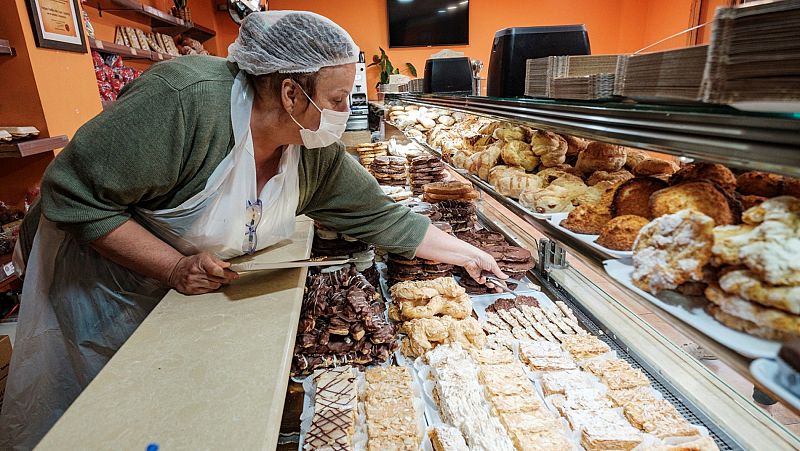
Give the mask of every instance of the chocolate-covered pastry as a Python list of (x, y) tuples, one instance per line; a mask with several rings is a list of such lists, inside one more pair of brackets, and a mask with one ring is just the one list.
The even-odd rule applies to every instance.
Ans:
[(383, 362), (398, 347), (395, 328), (385, 320), (385, 306), (375, 288), (353, 266), (333, 272), (309, 274), (301, 314), (292, 367), (292, 375), (307, 374), (315, 369), (350, 364), (357, 366)]
[(526, 296), (518, 296), (514, 298), (502, 298), (498, 299), (492, 304), (488, 306), (486, 310), (495, 313), (499, 310), (509, 310), (513, 308), (518, 308), (523, 305), (527, 305), (533, 307), (538, 307), (539, 305), (538, 301), (534, 298), (530, 296)]

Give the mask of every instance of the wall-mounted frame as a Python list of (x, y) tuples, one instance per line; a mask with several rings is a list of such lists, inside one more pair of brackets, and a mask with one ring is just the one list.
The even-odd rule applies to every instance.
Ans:
[(81, 13), (77, 0), (26, 0), (27, 7), (37, 46), (47, 48), (83, 53), (87, 52), (82, 24)]

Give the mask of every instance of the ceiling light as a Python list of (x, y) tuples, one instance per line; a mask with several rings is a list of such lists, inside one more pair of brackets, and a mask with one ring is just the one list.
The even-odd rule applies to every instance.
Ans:
[(449, 6), (448, 5), (447, 10), (453, 10), (457, 8), (456, 6)]
[(446, 10), (438, 10), (438, 13), (446, 13)]
[(466, 5), (470, 2), (467, 0), (459, 2), (459, 5)]

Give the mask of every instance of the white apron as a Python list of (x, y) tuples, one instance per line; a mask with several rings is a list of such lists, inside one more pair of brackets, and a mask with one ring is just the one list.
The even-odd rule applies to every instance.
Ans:
[[(155, 280), (134, 273), (102, 257), (88, 245), (81, 245), (42, 216), (27, 265), (18, 326), (0, 422), (0, 449), (32, 449), (169, 290)], [(283, 153), (278, 174), (270, 180), (259, 195), (257, 191), (256, 170), (249, 124), (253, 98), (252, 88), (248, 86), (244, 75), (241, 71), (234, 81), (231, 96), (231, 115), (235, 144), (229, 155), (216, 168), (202, 191), (176, 208), (156, 211), (134, 208), (133, 217), (162, 239), (186, 255), (202, 252), (212, 253), (223, 259), (241, 255), (255, 242), (260, 249), (292, 236), (299, 197), (298, 165), (301, 152), (299, 146), (289, 146)], [(247, 227), (254, 209), (247, 206), (260, 200), (262, 214), (257, 224), (255, 241)]]

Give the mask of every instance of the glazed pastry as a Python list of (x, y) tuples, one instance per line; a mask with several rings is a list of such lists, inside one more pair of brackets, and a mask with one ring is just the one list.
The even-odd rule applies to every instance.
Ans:
[(501, 178), (499, 180), (495, 186), (499, 193), (517, 200), (523, 191), (537, 190), (543, 187), (542, 179), (533, 174), (516, 174), (511, 174)]
[(442, 317), (420, 318), (405, 322), (401, 327), (401, 332), (407, 335), (403, 340), (401, 348), (403, 354), (412, 357), (418, 357), (437, 346), (441, 344), (459, 343), (465, 349), (484, 348), (486, 343), (486, 336), (477, 320), (471, 317), (459, 320), (446, 316)]
[(601, 233), (603, 226), (611, 220), (611, 213), (606, 209), (593, 205), (580, 205), (569, 213), (568, 217), (560, 222), (561, 226), (576, 233), (597, 235)]
[(442, 423), (431, 426), (428, 431), (428, 436), (431, 442), (434, 451), (470, 451), (460, 431), (456, 428)]
[(620, 170), (615, 172), (599, 171), (595, 171), (587, 180), (587, 185), (592, 186), (603, 181), (609, 181), (613, 183), (617, 183), (626, 181), (633, 178), (633, 174), (632, 174), (626, 170)]
[(740, 222), (741, 210), (741, 204), (733, 198), (730, 194), (711, 183), (697, 181), (680, 184), (654, 192), (649, 199), (649, 213), (648, 217), (655, 218), (668, 214), (672, 214), (685, 209), (689, 209), (703, 213), (713, 219), (716, 225), (728, 225)]
[(519, 200), (523, 206), (539, 213), (555, 213), (569, 211), (574, 207), (570, 196), (570, 192), (565, 188), (557, 185), (552, 185), (540, 190), (523, 191), (520, 195)]
[(550, 183), (549, 187), (561, 187), (566, 189), (569, 197), (571, 201), (584, 193), (589, 188), (578, 176), (567, 174), (554, 180)]
[(739, 224), (741, 225), (718, 226), (713, 229), (714, 243), (712, 250), (713, 255), (712, 262), (715, 266), (728, 265), (737, 265), (741, 263), (739, 255), (742, 246), (746, 245), (750, 240), (755, 226), (748, 224)]
[(488, 182), (492, 185), (496, 187), (499, 179), (509, 176), (513, 174), (525, 174), (524, 168), (517, 166), (498, 165), (489, 170)]
[(501, 156), (502, 160), (509, 166), (518, 166), (523, 168), (527, 171), (531, 171), (537, 167), (539, 163), (539, 157), (536, 156), (532, 150), (530, 145), (522, 141), (518, 141), (509, 141), (502, 147)]
[(644, 217), (650, 217), (648, 205), (651, 195), (655, 192), (668, 187), (667, 183), (661, 180), (650, 177), (637, 177), (622, 183), (616, 190), (614, 194), (611, 206), (611, 211), (613, 216), (628, 215), (634, 215)]
[(783, 189), (784, 177), (780, 175), (757, 171), (751, 171), (740, 174), (736, 179), (737, 187), (738, 192), (745, 195), (752, 195), (764, 197), (775, 197), (781, 195)]
[(478, 175), (483, 180), (488, 180), (488, 173), (493, 167), (497, 165), (502, 149), (501, 145), (493, 144), (481, 152), (477, 152), (468, 158), (467, 165), (467, 170), (474, 174)]
[(703, 181), (715, 183), (724, 189), (731, 192), (735, 191), (737, 184), (735, 175), (728, 168), (721, 164), (703, 163), (693, 163), (685, 166), (678, 171), (669, 180), (671, 186), (690, 181)]
[(583, 173), (591, 173), (597, 171), (615, 172), (621, 170), (626, 161), (626, 149), (621, 146), (594, 141), (590, 143), (585, 150), (579, 154), (577, 162), (575, 166), (577, 170)]
[(751, 224), (756, 225), (766, 221), (777, 221), (793, 228), (800, 228), (800, 199), (792, 196), (781, 196), (767, 200), (755, 207), (750, 208), (742, 214), (742, 221), (747, 224)]
[(632, 278), (635, 285), (645, 291), (655, 294), (663, 290), (672, 289), (688, 281), (702, 281), (704, 276), (703, 267), (709, 262), (712, 253), (714, 220), (704, 214), (691, 210), (682, 210), (676, 213), (658, 217), (641, 229), (633, 247), (633, 267)]
[(565, 162), (568, 145), (565, 139), (560, 135), (547, 131), (537, 130), (530, 139), (533, 152), (540, 158), (543, 167), (552, 167), (561, 164)]
[(631, 172), (637, 176), (671, 176), (679, 169), (678, 165), (673, 162), (654, 158), (647, 158), (634, 167)]
[(633, 215), (622, 215), (609, 220), (601, 229), (598, 237), (596, 243), (609, 249), (623, 251), (628, 251), (632, 250), (634, 242), (639, 232), (649, 221), (645, 218)]
[(727, 313), (714, 303), (709, 303), (703, 307), (707, 313), (722, 324), (733, 329), (758, 337), (781, 342), (797, 338), (798, 337), (772, 328), (760, 326), (750, 321)]

